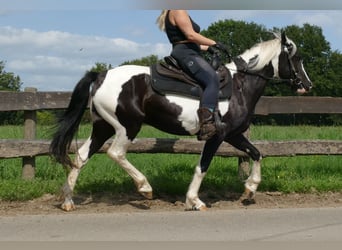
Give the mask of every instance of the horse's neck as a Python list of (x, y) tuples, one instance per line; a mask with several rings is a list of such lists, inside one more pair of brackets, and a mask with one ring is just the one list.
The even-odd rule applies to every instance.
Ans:
[(253, 111), (258, 101), (262, 95), (266, 86), (268, 79), (260, 76), (271, 77), (273, 73), (273, 67), (271, 62), (262, 69), (257, 72), (249, 73), (238, 72), (234, 77), (234, 84), (236, 85), (234, 89), (232, 98), (236, 98), (237, 102), (246, 106), (249, 110)]

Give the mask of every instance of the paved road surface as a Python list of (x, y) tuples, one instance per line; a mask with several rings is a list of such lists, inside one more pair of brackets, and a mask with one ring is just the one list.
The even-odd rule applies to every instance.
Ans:
[(86, 214), (68, 213), (60, 215), (43, 215), (7, 217), (0, 217), (0, 241), (99, 241), (218, 241), (244, 241), (248, 240), (267, 241), (342, 241), (342, 207), (338, 208), (312, 208), (290, 209), (249, 209), (216, 211), (212, 210), (205, 212), (149, 212), (101, 214)]

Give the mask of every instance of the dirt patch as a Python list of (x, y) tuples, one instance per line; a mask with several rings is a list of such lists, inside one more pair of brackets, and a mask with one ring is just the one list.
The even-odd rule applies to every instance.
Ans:
[[(342, 207), (342, 192), (334, 192), (307, 194), (284, 194), (276, 192), (267, 192), (265, 193), (257, 193), (254, 202), (247, 202), (238, 194), (229, 193), (215, 198), (213, 194), (202, 194), (201, 199), (207, 204), (209, 208), (218, 210), (221, 209), (247, 209), (270, 208), (309, 207)], [(74, 200), (77, 209), (70, 213), (104, 213), (123, 212), (128, 213), (133, 212), (152, 211), (185, 211), (185, 206), (184, 201), (185, 197), (158, 197), (152, 200), (147, 200), (137, 194), (127, 195), (118, 195), (99, 194), (95, 195), (75, 195)], [(14, 201), (16, 202), (0, 201), (0, 216), (30, 215), (45, 214), (60, 214), (65, 212), (60, 209), (61, 200), (56, 195), (43, 195), (45, 196), (33, 200), (22, 202)]]

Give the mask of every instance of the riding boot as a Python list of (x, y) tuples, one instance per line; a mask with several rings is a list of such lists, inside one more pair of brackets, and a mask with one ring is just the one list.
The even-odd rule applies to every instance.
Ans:
[(208, 108), (202, 107), (198, 109), (197, 112), (199, 119), (200, 130), (198, 136), (197, 135), (198, 140), (205, 140), (205, 141), (209, 139), (214, 135), (215, 135), (217, 131), (215, 121), (214, 113), (209, 110)]

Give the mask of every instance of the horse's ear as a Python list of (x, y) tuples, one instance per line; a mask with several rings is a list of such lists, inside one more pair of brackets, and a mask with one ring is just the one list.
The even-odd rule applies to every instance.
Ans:
[(274, 36), (275, 38), (280, 39), (280, 33), (275, 32), (271, 32)]
[(281, 33), (281, 42), (284, 46), (286, 44), (287, 40), (285, 31), (283, 30)]

